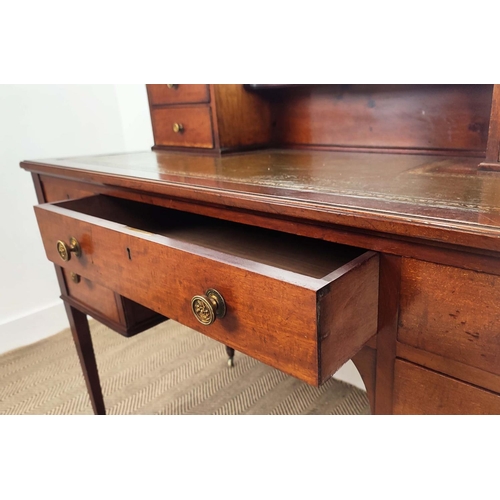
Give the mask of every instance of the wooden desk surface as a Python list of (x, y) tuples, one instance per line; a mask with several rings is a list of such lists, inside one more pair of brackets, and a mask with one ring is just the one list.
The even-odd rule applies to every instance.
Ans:
[[(58, 275), (95, 412), (105, 412), (87, 326), (81, 313), (92, 314), (104, 301), (107, 286), (122, 304), (124, 297), (171, 318), (180, 317), (189, 327), (197, 319), (186, 308), (194, 294), (215, 286), (241, 320), (233, 335), (224, 336), (221, 321), (218, 339), (284, 369), (288, 366), (303, 367), (310, 380), (323, 380), (351, 357), (365, 382), (373, 413), (500, 413), (500, 162), (500, 85), (462, 86), (322, 86), (246, 90), (242, 85), (158, 85), (147, 86), (157, 151), (23, 162), (22, 166), (32, 172), (40, 204), (72, 199), (88, 205), (92, 199), (108, 200), (115, 207), (140, 202), (144, 208), (161, 208), (160, 222), (196, 215), (213, 221), (223, 219), (240, 225), (243, 232), (271, 230), (282, 244), (284, 233), (346, 246), (365, 253), (377, 266), (374, 274), (354, 264), (345, 279), (324, 287), (337, 293), (326, 308), (317, 300), (307, 304), (303, 292), (290, 295), (284, 280), (266, 280), (262, 286), (238, 274), (227, 251), (216, 273), (201, 251), (193, 249), (197, 265), (170, 257), (171, 245), (155, 233), (156, 248), (128, 230), (109, 226), (106, 219), (91, 221), (60, 206), (37, 207), (47, 255), (58, 267)], [(72, 296), (62, 268), (103, 286), (99, 294)], [(78, 246), (68, 247), (59, 238), (80, 238), (84, 250), (96, 258), (86, 267), (85, 258), (69, 265), (59, 260)], [(295, 355), (291, 349), (309, 328), (311, 347)], [(165, 285), (172, 276), (185, 287), (166, 297)], [(279, 297), (298, 297), (278, 314)], [(267, 309), (254, 313), (263, 296)], [(69, 250), (56, 255), (56, 242)], [(353, 321), (363, 327), (356, 337)], [(140, 329), (133, 320), (126, 329)], [(206, 335), (216, 333), (217, 324)], [(262, 342), (249, 346), (258, 337)]]
[[(498, 413), (500, 406), (500, 352), (498, 340), (499, 299), (497, 283), (500, 278), (500, 174), (478, 170), (478, 158), (462, 157), (283, 150), (263, 150), (219, 157), (171, 152), (146, 152), (24, 162), (21, 166), (33, 172), (40, 202), (103, 194), (210, 216), (380, 252), (379, 302), (377, 336), (352, 358), (364, 378), (374, 413)], [(93, 354), (87, 353), (81, 356), (95, 411), (104, 412)], [(81, 305), (75, 302), (70, 311), (77, 342), (87, 342), (88, 330), (78, 310)], [(59, 275), (64, 296), (65, 280)], [(468, 390), (473, 396), (461, 398)]]
[(500, 251), (500, 177), (499, 173), (478, 170), (478, 158), (439, 156), (284, 150), (262, 150), (254, 152), (218, 157), (170, 152), (145, 152), (23, 162), (23, 166), (33, 171), (105, 185), (131, 189), (177, 198), (227, 206), (345, 226), (405, 237), (418, 238), (495, 252)]

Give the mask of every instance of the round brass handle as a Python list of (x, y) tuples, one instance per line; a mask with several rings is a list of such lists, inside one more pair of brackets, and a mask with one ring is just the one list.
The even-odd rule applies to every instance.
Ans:
[(194, 315), (199, 322), (204, 325), (211, 325), (218, 318), (223, 318), (226, 313), (226, 305), (224, 300), (220, 293), (213, 289), (209, 289), (205, 292), (205, 296), (199, 295), (194, 296), (191, 301), (191, 308)]
[(74, 237), (70, 237), (69, 246), (61, 240), (57, 240), (57, 250), (60, 256), (63, 261), (69, 261), (71, 258), (71, 254), (74, 253), (78, 258), (81, 254), (81, 248), (79, 242)]
[(70, 272), (70, 277), (73, 282), (77, 284), (80, 283), (81, 279), (80, 275), (77, 274), (73, 272)]
[(169, 89), (173, 89), (174, 90), (178, 88), (178, 84), (167, 84), (167, 86)]
[(180, 123), (174, 123), (172, 128), (175, 134), (176, 133), (182, 133), (184, 130), (184, 126)]

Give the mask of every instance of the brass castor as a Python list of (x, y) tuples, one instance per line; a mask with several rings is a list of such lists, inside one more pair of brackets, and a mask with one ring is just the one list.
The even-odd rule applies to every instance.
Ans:
[(228, 361), (227, 362), (229, 367), (232, 368), (234, 367), (234, 357), (235, 351), (234, 349), (227, 346), (225, 346), (228, 357)]

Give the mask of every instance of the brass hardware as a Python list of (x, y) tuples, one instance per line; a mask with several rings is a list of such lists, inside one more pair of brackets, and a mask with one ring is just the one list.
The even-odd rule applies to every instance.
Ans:
[(167, 84), (167, 86), (169, 89), (173, 89), (174, 90), (178, 88), (178, 84)]
[(81, 277), (77, 274), (73, 272), (71, 272), (70, 275), (71, 280), (76, 283), (79, 283), (81, 281)]
[(175, 134), (176, 133), (182, 133), (184, 130), (184, 128), (182, 124), (180, 123), (174, 123), (172, 128)]
[(69, 246), (64, 242), (60, 240), (57, 241), (57, 250), (60, 256), (63, 261), (69, 261), (71, 258), (71, 253), (74, 253), (78, 258), (81, 254), (81, 248), (79, 242), (74, 237), (70, 237)]
[(226, 345), (225, 348), (226, 348), (226, 352), (228, 356), (228, 358), (227, 362), (229, 367), (232, 368), (234, 367), (234, 360), (235, 350), (232, 348)]
[(205, 292), (205, 296), (197, 295), (194, 296), (191, 301), (191, 306), (193, 314), (200, 323), (207, 326), (213, 324), (217, 318), (223, 318), (226, 313), (226, 305), (224, 300), (220, 293), (213, 289), (209, 289)]

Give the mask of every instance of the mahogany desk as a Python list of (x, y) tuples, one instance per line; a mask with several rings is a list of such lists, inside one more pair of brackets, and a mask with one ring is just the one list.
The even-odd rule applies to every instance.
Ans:
[[(157, 146), (151, 152), (23, 162), (21, 166), (32, 173), (40, 205), (35, 209), (48, 258), (54, 262), (94, 411), (104, 414), (104, 405), (86, 317), (87, 313), (124, 335), (133, 335), (169, 317), (316, 386), (332, 375), (347, 359), (352, 359), (365, 382), (373, 414), (500, 413), (500, 174), (495, 171), (496, 150), (485, 155), (492, 169), (479, 168), (478, 154), (467, 150), (453, 155), (447, 150), (417, 154), (410, 152), (360, 152), (347, 148), (272, 148), (228, 154), (200, 155), (194, 147), (223, 148), (220, 142), (204, 142), (196, 134), (183, 136), (185, 151), (159, 144), (158, 133), (170, 137), (171, 131), (155, 122), (155, 112), (174, 113), (175, 106), (159, 104), (152, 111)], [(479, 148), (485, 148), (490, 107), (485, 106), (483, 125), (468, 126), (461, 138), (473, 148), (473, 133), (480, 136)], [(187, 89), (203, 102), (220, 103), (209, 99), (221, 90)], [(160, 86), (160, 97), (149, 95), (152, 104), (177, 86)], [(491, 99), (492, 88), (472, 90)], [(183, 132), (182, 124), (175, 122), (172, 131)], [(490, 122), (490, 134), (497, 134), (494, 121)], [(366, 108), (371, 113), (375, 105), (369, 101)]]

